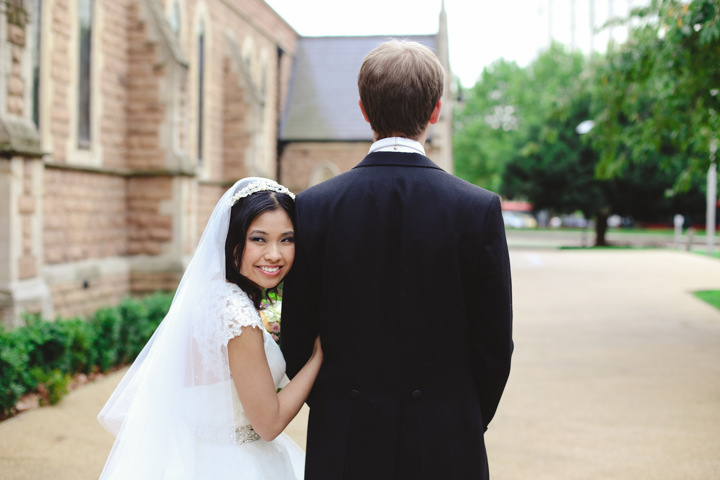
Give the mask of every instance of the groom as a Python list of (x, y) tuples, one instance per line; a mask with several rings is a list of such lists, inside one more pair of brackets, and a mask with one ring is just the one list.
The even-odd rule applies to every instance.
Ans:
[(445, 73), (436, 56), (427, 48), (415, 42), (388, 41), (367, 54), (358, 77), (361, 112), (372, 128), (375, 140), (368, 155), (352, 170), (298, 194), (295, 265), (283, 285), (282, 344), (289, 376), (296, 374), (310, 355), (316, 334), (321, 336), (324, 362), (308, 402), (310, 407), (305, 478), (309, 480), (488, 479), (489, 473), (483, 434), (495, 413), (508, 377), (513, 346), (510, 266), (499, 197), (446, 173), (425, 156), (423, 144), (440, 114)]

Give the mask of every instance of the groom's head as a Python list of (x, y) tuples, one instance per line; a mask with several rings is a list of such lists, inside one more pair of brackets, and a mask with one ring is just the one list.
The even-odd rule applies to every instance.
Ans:
[(358, 76), (358, 83), (361, 110), (375, 133), (376, 139), (394, 136), (400, 136), (416, 139), (425, 131), (429, 123), (436, 123), (444, 88), (445, 71), (435, 54), (428, 48), (416, 42), (392, 40), (379, 45), (365, 57)]

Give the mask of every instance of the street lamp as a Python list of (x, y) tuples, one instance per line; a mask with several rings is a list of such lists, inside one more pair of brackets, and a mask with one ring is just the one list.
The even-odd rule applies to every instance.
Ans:
[(717, 151), (717, 139), (712, 139), (710, 146), (710, 164), (707, 175), (706, 224), (706, 235), (707, 253), (711, 256), (713, 255), (715, 235), (715, 224), (717, 200), (717, 165), (715, 156)]
[(594, 121), (592, 120), (585, 120), (576, 126), (576, 131), (579, 135), (583, 135), (586, 134), (590, 132), (594, 126)]
[[(575, 130), (578, 135), (584, 135), (588, 133), (593, 129), (595, 124), (593, 120), (588, 119), (583, 121), (577, 125)], [(582, 230), (582, 237), (581, 242), (583, 247), (587, 246), (586, 245), (587, 237), (587, 230), (590, 222), (586, 222)]]

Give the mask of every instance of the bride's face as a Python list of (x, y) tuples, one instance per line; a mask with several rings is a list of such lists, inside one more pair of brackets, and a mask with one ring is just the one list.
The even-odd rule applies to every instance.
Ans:
[(265, 212), (256, 217), (249, 227), (246, 236), (246, 240), (241, 263), (240, 274), (264, 289), (272, 288), (278, 285), (288, 273), (294, 261), (295, 249), (295, 236), (292, 223), (286, 212), (282, 208)]

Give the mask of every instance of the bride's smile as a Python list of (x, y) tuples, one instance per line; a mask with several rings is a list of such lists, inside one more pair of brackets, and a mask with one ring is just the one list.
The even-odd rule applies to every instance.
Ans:
[(265, 212), (256, 217), (248, 229), (240, 270), (240, 274), (264, 289), (275, 287), (281, 282), (292, 266), (295, 252), (294, 231), (292, 223), (286, 212), (280, 209)]

